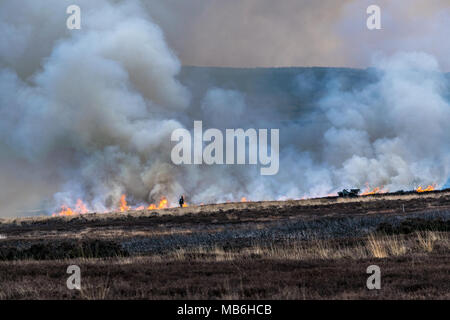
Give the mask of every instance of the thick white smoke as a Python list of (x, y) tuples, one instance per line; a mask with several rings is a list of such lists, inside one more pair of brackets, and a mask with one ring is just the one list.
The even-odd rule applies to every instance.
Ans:
[[(63, 205), (74, 206), (78, 198), (83, 199), (93, 211), (117, 208), (121, 194), (126, 193), (130, 202), (137, 205), (157, 201), (164, 195), (173, 203), (180, 194), (185, 194), (190, 202), (213, 202), (239, 199), (244, 196), (253, 200), (292, 198), (324, 195), (345, 187), (384, 186), (391, 191), (434, 183), (443, 186), (450, 173), (450, 131), (446, 129), (450, 119), (450, 108), (445, 92), (447, 81), (433, 57), (422, 53), (404, 53), (376, 60), (372, 81), (349, 91), (337, 73), (318, 80), (314, 73), (299, 75), (294, 83), (299, 96), (314, 96), (318, 89), (327, 92), (308, 106), (291, 116), (281, 100), (279, 108), (248, 95), (245, 89), (234, 90), (212, 87), (203, 92), (199, 104), (191, 99), (192, 93), (177, 79), (181, 68), (179, 60), (166, 44), (162, 31), (149, 17), (139, 1), (76, 1), (82, 8), (82, 30), (68, 31), (65, 26), (65, 10), (71, 1), (51, 0), (43, 2), (4, 0), (0, 5), (0, 163), (2, 215), (15, 216), (18, 209), (41, 208), (49, 212)], [(172, 130), (181, 127), (191, 128), (194, 120), (203, 120), (204, 128), (280, 128), (280, 172), (274, 176), (260, 176), (259, 168), (248, 166), (174, 166), (170, 159)]]
[[(13, 1), (2, 2), (2, 40), (0, 82), (1, 141), (9, 149), (5, 154), (12, 152), (32, 164), (33, 172), (42, 170), (42, 176), (51, 171), (60, 190), (55, 196), (55, 203), (72, 205), (77, 198), (85, 199), (96, 211), (113, 205), (124, 191), (145, 200), (155, 190), (169, 192), (175, 185), (167, 173), (170, 148), (170, 135), (173, 129), (181, 126), (171, 115), (183, 111), (189, 104), (189, 93), (175, 78), (180, 69), (180, 62), (166, 45), (162, 32), (143, 11), (138, 1), (129, 1), (115, 4), (110, 1), (78, 1), (83, 10), (82, 30), (69, 32), (65, 26), (65, 10), (70, 2), (56, 0), (38, 4), (34, 1), (25, 1), (19, 4)], [(52, 26), (38, 29), (42, 21)], [(21, 15), (10, 15), (15, 9), (20, 9)]]
[(413, 187), (425, 183), (443, 185), (449, 176), (450, 170), (450, 131), (447, 127), (450, 119), (450, 106), (448, 101), (443, 98), (446, 93), (446, 80), (440, 71), (436, 60), (431, 56), (421, 53), (400, 53), (388, 59), (380, 57), (376, 65), (380, 80), (359, 91), (350, 93), (342, 92), (339, 87), (330, 88), (330, 94), (322, 101), (321, 105), (331, 126), (324, 132), (324, 155), (328, 165), (336, 167), (335, 180), (350, 185), (360, 185), (367, 181), (373, 186), (385, 186), (390, 190), (407, 187)]

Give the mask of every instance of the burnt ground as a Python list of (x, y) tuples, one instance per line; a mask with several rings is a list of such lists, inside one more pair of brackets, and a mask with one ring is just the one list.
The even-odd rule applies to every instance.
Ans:
[[(132, 212), (120, 214), (90, 214), (73, 217), (12, 219), (0, 221), (0, 298), (7, 299), (180, 299), (225, 299), (229, 298), (274, 299), (450, 299), (450, 259), (448, 241), (450, 214), (450, 191), (425, 193), (387, 194), (352, 199), (330, 198), (296, 201), (224, 204), (146, 212)], [(368, 235), (401, 237), (404, 250), (377, 258), (367, 241)], [(82, 271), (83, 291), (71, 291), (66, 288), (66, 267), (72, 264), (80, 265)], [(381, 291), (369, 291), (365, 285), (367, 277), (366, 268), (373, 263), (382, 268), (383, 286)], [(318, 254), (309, 252), (309, 248), (317, 248)], [(273, 247), (279, 248), (274, 255)]]

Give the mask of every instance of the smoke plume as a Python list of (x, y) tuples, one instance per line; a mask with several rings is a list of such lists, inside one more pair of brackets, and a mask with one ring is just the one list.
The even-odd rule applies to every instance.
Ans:
[[(50, 0), (44, 2), (4, 0), (0, 5), (0, 159), (1, 216), (14, 216), (31, 213), (31, 209), (51, 213), (62, 205), (75, 206), (77, 199), (82, 199), (93, 211), (115, 210), (122, 194), (126, 194), (130, 203), (136, 205), (152, 203), (164, 196), (173, 204), (181, 193), (192, 203), (238, 200), (244, 196), (252, 200), (284, 199), (326, 195), (345, 187), (383, 186), (391, 191), (435, 183), (442, 187), (450, 175), (450, 132), (447, 128), (450, 118), (449, 81), (433, 55), (414, 51), (390, 53), (376, 57), (370, 70), (319, 69), (290, 69), (274, 71), (267, 76), (254, 70), (232, 70), (230, 74), (220, 69), (182, 69), (180, 60), (167, 44), (163, 30), (153, 21), (155, 14), (145, 1), (76, 1), (82, 9), (82, 30), (66, 30), (65, 10), (72, 1)], [(170, 159), (172, 130), (184, 127), (191, 130), (194, 120), (202, 120), (204, 128), (280, 128), (280, 172), (274, 176), (261, 176), (258, 168), (251, 166), (175, 166)]]

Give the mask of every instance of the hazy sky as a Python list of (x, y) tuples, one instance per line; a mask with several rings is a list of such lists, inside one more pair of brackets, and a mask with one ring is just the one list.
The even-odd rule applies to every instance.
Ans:
[[(50, 214), (64, 205), (74, 207), (79, 198), (98, 212), (115, 207), (124, 192), (136, 203), (155, 203), (163, 196), (176, 200), (180, 194), (189, 194), (193, 202), (236, 200), (245, 195), (254, 200), (323, 195), (347, 186), (382, 185), (393, 190), (437, 183), (441, 187), (450, 175), (449, 129), (450, 115), (446, 80), (438, 71), (450, 70), (448, 32), (450, 28), (450, 0), (322, 0), (318, 1), (286, 0), (0, 0), (0, 204), (0, 216), (32, 214), (39, 208)], [(189, 65), (248, 67), (301, 66), (323, 66), (376, 67), (385, 71), (377, 83), (347, 93), (340, 85), (340, 77), (334, 72), (323, 79), (308, 71), (293, 78), (290, 89), (296, 97), (314, 96), (322, 88), (327, 94), (315, 104), (311, 115), (308, 107), (286, 124), (282, 96), (248, 98), (244, 88), (230, 90), (208, 83), (195, 102), (196, 87), (191, 89), (179, 82), (181, 64)], [(272, 128), (278, 122), (284, 137), (279, 175), (267, 180), (247, 167), (175, 167), (170, 160), (171, 149), (170, 136), (175, 128), (188, 127), (197, 119), (203, 119), (205, 128), (238, 127)], [(382, 31), (369, 31), (366, 26), (367, 6), (375, 2), (382, 10)], [(67, 30), (67, 6), (75, 3), (80, 6), (82, 13), (82, 30)], [(199, 80), (192, 76), (188, 82), (195, 83)]]
[[(145, 2), (151, 15), (164, 31), (170, 45), (185, 65), (230, 66), (238, 67), (309, 66), (339, 66), (366, 67), (370, 65), (375, 53), (390, 55), (398, 51), (422, 51), (434, 55), (444, 69), (450, 70), (450, 63), (447, 58), (450, 52), (450, 46), (446, 35), (450, 27), (450, 0), (323, 0), (319, 1), (305, 0), (191, 0), (187, 1), (173, 0), (149, 0)], [(382, 22), (382, 30), (369, 31), (366, 26), (367, 8), (371, 3), (381, 6)]]

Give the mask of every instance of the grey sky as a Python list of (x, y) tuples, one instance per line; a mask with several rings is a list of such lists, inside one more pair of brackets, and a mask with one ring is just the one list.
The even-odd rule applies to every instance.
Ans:
[[(192, 65), (246, 67), (303, 66), (335, 66), (366, 67), (370, 65), (375, 52), (390, 55), (398, 51), (422, 51), (434, 55), (444, 69), (449, 70), (450, 64), (447, 59), (450, 52), (450, 45), (446, 38), (446, 33), (450, 26), (450, 0), (323, 0), (319, 1), (303, 0), (191, 0), (187, 1), (171, 0), (149, 0), (144, 1), (151, 15), (164, 31), (170, 45), (180, 58), (183, 64)], [(366, 8), (372, 4), (380, 5), (382, 12), (382, 30), (370, 31), (366, 28)]]

